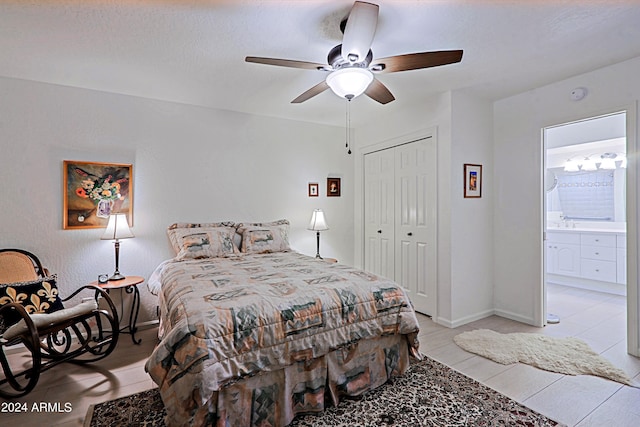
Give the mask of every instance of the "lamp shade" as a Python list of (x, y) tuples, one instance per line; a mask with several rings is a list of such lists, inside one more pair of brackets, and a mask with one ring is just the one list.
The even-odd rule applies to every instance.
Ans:
[(354, 98), (362, 94), (373, 80), (373, 75), (368, 69), (357, 67), (345, 67), (332, 72), (326, 77), (326, 82), (333, 92), (340, 97), (349, 99)]
[(135, 237), (130, 229), (127, 221), (126, 214), (119, 213), (110, 215), (107, 227), (104, 233), (101, 238), (103, 240), (116, 240), (130, 238)]
[(328, 225), (327, 225), (324, 213), (321, 209), (315, 209), (312, 214), (311, 220), (308, 229), (314, 231), (324, 231), (329, 229)]

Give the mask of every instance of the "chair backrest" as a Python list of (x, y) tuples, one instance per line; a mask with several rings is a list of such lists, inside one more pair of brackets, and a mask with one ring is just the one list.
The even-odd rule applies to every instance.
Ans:
[(37, 257), (31, 253), (20, 249), (0, 249), (0, 284), (30, 281), (45, 277), (45, 270)]

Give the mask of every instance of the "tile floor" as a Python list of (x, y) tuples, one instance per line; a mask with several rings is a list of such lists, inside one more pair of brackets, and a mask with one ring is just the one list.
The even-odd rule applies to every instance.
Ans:
[(454, 336), (464, 331), (485, 328), (505, 333), (512, 332), (532, 332), (561, 337), (574, 336), (583, 339), (595, 350), (623, 370), (640, 385), (640, 359), (626, 354), (626, 301), (623, 297), (555, 285), (548, 285), (548, 312), (560, 316), (560, 323), (538, 328), (495, 316), (490, 317), (453, 329), (439, 326), (425, 316), (420, 316), (421, 331), (420, 338), (422, 352), (439, 361), (551, 418), (571, 426), (585, 427), (590, 426), (607, 427), (640, 426), (640, 389), (592, 376), (568, 376), (537, 369), (524, 364), (502, 365), (462, 350), (453, 341)]
[[(640, 360), (626, 354), (625, 333), (625, 301), (623, 297), (558, 286), (550, 286), (548, 303), (549, 311), (561, 317), (560, 324), (537, 328), (494, 316), (452, 329), (435, 324), (428, 317), (419, 315), (421, 326), (421, 351), (541, 413), (570, 426), (586, 427), (591, 426), (640, 426), (640, 390), (596, 377), (584, 376), (571, 377), (544, 371), (521, 364), (504, 366), (462, 350), (453, 341), (454, 336), (466, 330), (487, 328), (502, 332), (534, 332), (558, 336), (576, 336), (585, 340), (593, 348), (640, 382)], [(70, 403), (70, 412), (50, 413), (42, 412), (14, 413), (0, 412), (0, 425), (31, 426), (81, 426), (89, 405), (151, 388), (155, 386), (144, 371), (144, 363), (155, 345), (156, 327), (138, 333), (143, 340), (140, 346), (132, 345), (129, 335), (123, 335), (115, 352), (96, 366), (61, 365), (43, 374), (35, 391), (20, 400), (31, 409), (34, 403), (51, 402)]]

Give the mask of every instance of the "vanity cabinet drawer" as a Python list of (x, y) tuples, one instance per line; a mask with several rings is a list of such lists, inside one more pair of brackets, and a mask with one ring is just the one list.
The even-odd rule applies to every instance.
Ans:
[(616, 247), (616, 236), (608, 234), (581, 234), (581, 244), (588, 246), (595, 246)]
[(586, 259), (581, 259), (581, 276), (593, 280), (597, 280), (616, 283), (616, 271), (617, 269), (616, 262), (612, 261), (601, 261)]
[(581, 258), (591, 259), (595, 260), (616, 261), (616, 255), (617, 249), (614, 247), (592, 246), (581, 245)]
[(576, 233), (566, 232), (546, 232), (546, 238), (547, 242), (558, 243), (570, 244), (574, 244), (579, 245), (580, 243), (580, 235)]

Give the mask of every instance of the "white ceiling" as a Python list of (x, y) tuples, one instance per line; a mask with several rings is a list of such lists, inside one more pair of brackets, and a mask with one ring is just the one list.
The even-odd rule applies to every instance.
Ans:
[[(312, 1), (130, 0), (0, 0), (0, 76), (10, 77), (264, 115), (340, 125), (344, 124), (344, 101), (328, 91), (296, 106), (289, 101), (326, 77), (323, 72), (244, 63), (244, 56), (262, 56), (325, 63), (328, 51), (342, 40), (338, 26), (353, 4), (351, 0)], [(489, 99), (498, 99), (640, 55), (640, 0), (610, 0), (464, 1), (402, 1), (380, 0), (379, 24), (372, 48), (375, 58), (419, 51), (464, 49), (463, 62), (442, 67), (389, 74), (377, 77), (395, 94), (396, 101), (383, 106), (364, 96), (352, 101), (352, 118), (355, 126), (421, 102), (434, 93), (465, 88)]]

